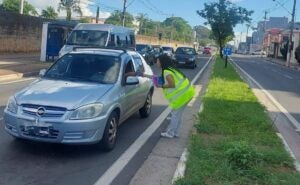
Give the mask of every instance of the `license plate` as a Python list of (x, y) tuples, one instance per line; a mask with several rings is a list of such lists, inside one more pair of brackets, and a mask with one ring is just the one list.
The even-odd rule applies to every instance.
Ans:
[(52, 127), (52, 125), (44, 122), (36, 121), (24, 121), (23, 123), (24, 127), (24, 131), (27, 132), (33, 133), (35, 135), (41, 135), (46, 136), (50, 134), (50, 127)]
[(187, 62), (181, 61), (179, 61), (179, 64), (185, 64)]

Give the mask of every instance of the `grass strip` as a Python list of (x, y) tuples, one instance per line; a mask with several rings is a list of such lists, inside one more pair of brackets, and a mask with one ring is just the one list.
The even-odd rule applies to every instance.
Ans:
[(197, 133), (192, 135), (189, 144), (189, 156), (187, 164), (186, 176), (176, 182), (176, 185), (199, 185), (203, 184), (214, 185), (261, 185), (300, 185), (300, 174), (295, 171), (292, 159), (285, 149), (281, 141), (277, 136), (271, 121), (266, 112), (264, 107), (260, 104), (249, 86), (242, 80), (231, 65), (224, 69), (224, 61), (218, 57), (215, 64), (208, 88), (207, 92), (203, 98), (204, 107), (203, 111), (199, 114), (199, 119), (196, 125)]

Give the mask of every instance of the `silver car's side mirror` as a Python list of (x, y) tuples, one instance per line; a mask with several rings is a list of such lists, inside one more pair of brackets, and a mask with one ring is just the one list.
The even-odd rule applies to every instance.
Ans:
[(128, 77), (127, 77), (126, 81), (126, 85), (135, 85), (139, 84), (139, 81), (137, 77), (134, 77), (130, 76)]
[(42, 77), (46, 74), (46, 69), (41, 69), (39, 73), (39, 76)]

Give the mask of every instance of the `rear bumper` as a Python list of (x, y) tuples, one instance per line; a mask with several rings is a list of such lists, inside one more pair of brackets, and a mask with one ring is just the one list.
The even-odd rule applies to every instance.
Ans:
[[(43, 120), (43, 123), (36, 126), (36, 120), (31, 118), (18, 116), (12, 114), (8, 112), (4, 112), (4, 122), (5, 130), (11, 135), (18, 138), (26, 139), (35, 141), (52, 143), (73, 144), (91, 144), (99, 142), (102, 138), (105, 127), (107, 121), (107, 117), (102, 117), (94, 119), (86, 120), (69, 120), (65, 121), (61, 120)], [(46, 127), (46, 134), (42, 131)]]

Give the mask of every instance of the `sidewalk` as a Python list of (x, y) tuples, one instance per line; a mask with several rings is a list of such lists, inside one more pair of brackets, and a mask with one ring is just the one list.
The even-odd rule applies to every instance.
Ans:
[[(268, 57), (264, 59), (266, 60), (266, 61), (278, 64), (279, 65), (285, 66), (286, 68), (286, 61), (282, 59), (277, 59)], [(298, 63), (290, 63), (290, 68), (297, 70), (300, 70), (300, 64)]]
[(0, 82), (3, 81), (16, 80), (25, 77), (33, 76), (38, 75), (40, 69), (48, 68), (51, 64), (52, 63), (44, 62), (40, 62), (39, 59), (39, 54), (37, 53), (31, 53), (27, 54), (6, 54), (0, 55)]

